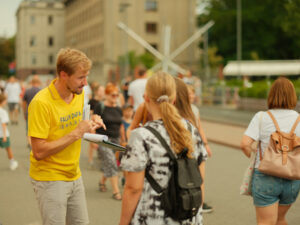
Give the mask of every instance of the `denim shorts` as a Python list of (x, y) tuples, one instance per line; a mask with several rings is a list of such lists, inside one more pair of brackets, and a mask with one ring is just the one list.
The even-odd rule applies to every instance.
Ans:
[(268, 175), (262, 173), (257, 169), (255, 169), (253, 174), (252, 187), (252, 193), (254, 205), (258, 207), (263, 207), (271, 205), (279, 201), (279, 205), (289, 205), (295, 202), (299, 192), (300, 188), (300, 180), (289, 180), (276, 177)]

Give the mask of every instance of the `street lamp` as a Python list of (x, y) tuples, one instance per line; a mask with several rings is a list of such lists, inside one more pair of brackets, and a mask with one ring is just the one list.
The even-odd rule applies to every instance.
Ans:
[(237, 0), (237, 54), (238, 68), (238, 72), (241, 77), (240, 70), (240, 65), (242, 58), (242, 20), (241, 16), (242, 16), (241, 8), (242, 4), (241, 0)]

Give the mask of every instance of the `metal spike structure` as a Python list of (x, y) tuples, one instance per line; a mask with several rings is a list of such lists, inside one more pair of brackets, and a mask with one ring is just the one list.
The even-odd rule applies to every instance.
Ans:
[(164, 50), (163, 54), (158, 51), (153, 47), (146, 41), (127, 26), (124, 23), (120, 22), (116, 25), (123, 30), (131, 37), (145, 48), (157, 58), (162, 61), (150, 69), (155, 71), (161, 68), (162, 68), (163, 71), (168, 72), (169, 68), (171, 68), (174, 70), (183, 74), (185, 74), (187, 71), (181, 67), (177, 64), (173, 62), (173, 59), (179, 55), (181, 53), (190, 45), (195, 41), (203, 34), (214, 25), (214, 21), (210, 21), (203, 26), (188, 39), (182, 44), (174, 51), (170, 54), (171, 27), (169, 25), (165, 26), (164, 31)]

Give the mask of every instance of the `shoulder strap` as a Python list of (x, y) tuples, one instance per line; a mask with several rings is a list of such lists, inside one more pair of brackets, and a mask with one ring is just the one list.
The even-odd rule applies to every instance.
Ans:
[[(260, 162), (262, 159), (262, 152), (261, 145), (261, 141), (260, 139), (258, 144), (259, 146), (259, 150)], [(261, 132), (261, 126), (262, 128), (261, 124), (263, 112), (260, 113), (259, 122), (259, 132)]]
[[(144, 128), (145, 128), (151, 132), (160, 142), (165, 149), (166, 149), (171, 161), (177, 160), (176, 159), (174, 155), (174, 154), (166, 142), (163, 138), (158, 131), (153, 128), (149, 126), (145, 126)], [(149, 173), (149, 169), (147, 168), (145, 172), (145, 176), (148, 181), (154, 190), (158, 193), (160, 193), (164, 190), (157, 182)]]
[(293, 134), (297, 126), (300, 121), (300, 116), (299, 114), (290, 132), (290, 134)]
[(166, 149), (169, 156), (173, 161), (177, 159), (176, 158), (173, 152), (170, 148), (166, 141), (165, 140), (157, 130), (149, 126), (145, 126), (146, 130), (147, 129), (156, 136), (156, 137), (160, 142), (165, 149)]
[(267, 112), (271, 118), (272, 119), (277, 131), (280, 132), (280, 129), (278, 124), (275, 118), (272, 113), (268, 110)]

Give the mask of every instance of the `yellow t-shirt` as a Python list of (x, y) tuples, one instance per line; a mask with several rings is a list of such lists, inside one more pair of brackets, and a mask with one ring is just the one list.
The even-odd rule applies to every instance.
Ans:
[[(73, 100), (68, 104), (60, 97), (54, 85), (55, 79), (49, 86), (38, 92), (31, 102), (28, 109), (28, 136), (44, 139), (50, 142), (51, 141), (56, 140), (66, 135), (76, 128), (78, 124), (82, 119), (82, 114), (84, 99), (84, 94), (76, 95), (75, 93)], [(78, 140), (61, 151), (42, 160), (38, 161), (35, 159), (32, 152), (30, 154), (30, 171), (29, 171), (31, 178), (41, 181), (55, 181), (59, 180), (68, 181), (76, 180), (82, 175), (79, 166), (79, 162), (81, 146), (81, 140)]]

